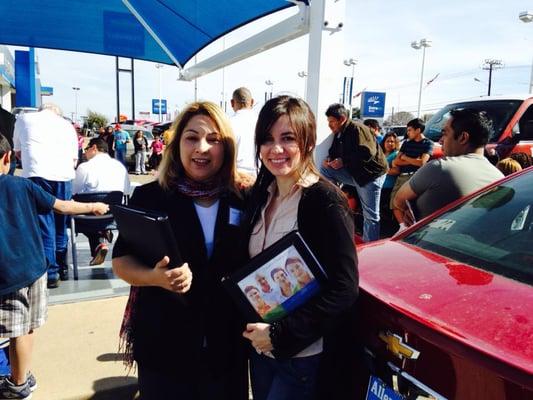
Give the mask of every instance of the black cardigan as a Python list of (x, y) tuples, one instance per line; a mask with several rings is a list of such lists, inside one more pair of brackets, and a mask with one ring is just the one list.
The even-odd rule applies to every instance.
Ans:
[(353, 239), (354, 231), (353, 218), (346, 204), (346, 200), (337, 188), (328, 182), (322, 180), (303, 190), (302, 197), (299, 203), (297, 216), (298, 230), (324, 269), (328, 277), (328, 282), (319, 295), (280, 321), (279, 335), (275, 348), (275, 358), (290, 358), (321, 337), (324, 337), (324, 352), (328, 351), (329, 337), (335, 340), (337, 329), (349, 315), (355, 302), (358, 292), (357, 256)]
[[(198, 372), (198, 363), (204, 348), (204, 336), (207, 343), (208, 367), (216, 377), (219, 372), (228, 373), (230, 368), (238, 369), (238, 363), (242, 361), (245, 379), (245, 349), (242, 334), (244, 323), (239, 312), (221, 284), (221, 279), (242, 265), (242, 251), (234, 251), (243, 242), (240, 228), (229, 223), (230, 208), (242, 210), (242, 202), (234, 195), (221, 195), (215, 229), (213, 255), (208, 260), (202, 228), (191, 198), (177, 193), (162, 190), (156, 181), (136, 188), (130, 204), (167, 213), (183, 259), (188, 263), (193, 275), (191, 290), (182, 296), (158, 287), (140, 287), (133, 323), (133, 348), (135, 360), (149, 368), (187, 376), (191, 376)], [(119, 237), (113, 251), (113, 258), (134, 253)]]

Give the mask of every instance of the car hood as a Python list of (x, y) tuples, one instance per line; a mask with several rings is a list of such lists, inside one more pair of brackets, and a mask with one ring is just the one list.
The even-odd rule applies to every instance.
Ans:
[(490, 355), (527, 372), (533, 375), (533, 287), (444, 257), (399, 241), (390, 240), (358, 246), (359, 260), (360, 288), (402, 313), (482, 353)]

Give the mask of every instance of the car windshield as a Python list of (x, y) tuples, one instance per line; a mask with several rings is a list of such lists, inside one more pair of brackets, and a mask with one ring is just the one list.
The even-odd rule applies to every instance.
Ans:
[(424, 135), (433, 141), (438, 142), (441, 136), (443, 127), (446, 121), (449, 117), (450, 110), (455, 109), (473, 108), (479, 111), (485, 111), (492, 122), (493, 127), (489, 141), (493, 142), (497, 141), (499, 137), (522, 102), (521, 100), (491, 100), (489, 101), (480, 101), (460, 103), (456, 103), (448, 105), (435, 114), (426, 124)]
[(404, 238), (405, 242), (472, 266), (532, 285), (533, 285), (533, 169), (528, 172), (486, 191), (451, 210), (440, 215), (432, 221)]

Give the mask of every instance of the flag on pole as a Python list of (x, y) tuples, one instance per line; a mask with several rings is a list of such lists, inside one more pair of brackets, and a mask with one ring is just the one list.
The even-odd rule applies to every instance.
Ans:
[(435, 81), (440, 74), (441, 73), (437, 73), (433, 78), (428, 81), (427, 80), (426, 87), (430, 85), (433, 81)]

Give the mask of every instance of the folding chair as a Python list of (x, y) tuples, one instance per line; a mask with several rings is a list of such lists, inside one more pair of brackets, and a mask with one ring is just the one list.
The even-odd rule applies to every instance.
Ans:
[[(112, 213), (98, 216), (96, 215), (75, 215), (71, 216), (71, 247), (73, 267), (74, 276), (74, 280), (78, 280), (78, 272), (77, 249), (75, 237), (80, 233), (96, 233), (105, 230), (116, 230), (117, 228)], [(122, 204), (124, 196), (121, 191), (110, 191), (106, 192), (80, 193), (73, 196), (73, 200), (81, 202), (101, 202), (112, 205)]]

